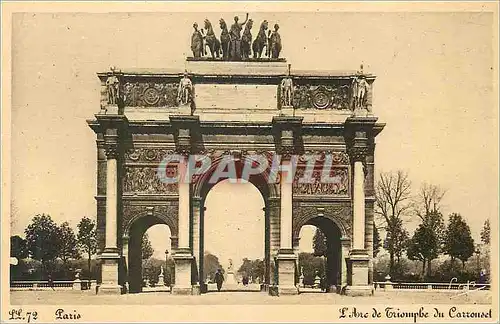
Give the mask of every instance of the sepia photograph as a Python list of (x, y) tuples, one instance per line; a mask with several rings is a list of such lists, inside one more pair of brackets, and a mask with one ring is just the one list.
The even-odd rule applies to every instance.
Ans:
[(285, 2), (263, 3), (169, 2), (117, 3), (2, 3), (2, 286), (2, 322), (357, 322), (498, 322), (498, 2), (469, 3)]

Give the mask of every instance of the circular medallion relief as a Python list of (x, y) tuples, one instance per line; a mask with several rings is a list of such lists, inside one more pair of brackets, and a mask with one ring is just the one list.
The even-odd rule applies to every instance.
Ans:
[(145, 151), (145, 157), (146, 159), (151, 161), (156, 159), (157, 156), (157, 152), (154, 150), (153, 150), (150, 149)]
[(149, 105), (153, 105), (157, 104), (160, 98), (159, 91), (154, 88), (150, 87), (145, 90), (143, 96), (145, 103)]
[(131, 160), (136, 161), (140, 158), (140, 151), (136, 149), (133, 149), (128, 152), (128, 156)]
[(313, 104), (316, 108), (320, 109), (324, 109), (328, 107), (330, 103), (330, 100), (327, 94), (321, 91), (318, 91), (313, 94)]

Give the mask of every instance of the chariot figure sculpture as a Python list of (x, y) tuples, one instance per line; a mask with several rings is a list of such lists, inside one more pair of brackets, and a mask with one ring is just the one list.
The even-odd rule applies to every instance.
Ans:
[(204, 27), (206, 31), (205, 39), (205, 43), (204, 47), (209, 47), (212, 58), (219, 57), (221, 44), (220, 45), (220, 41), (216, 38), (211, 22), (207, 19), (205, 19), (204, 22)]
[(268, 22), (269, 21), (265, 20), (261, 23), (260, 27), (259, 32), (257, 36), (252, 45), (253, 53), (253, 57), (255, 58), (259, 58), (263, 55), (262, 54), (264, 47), (266, 48), (266, 56), (269, 56), (269, 52), (268, 39), (266, 32), (268, 29)]
[(229, 53), (230, 37), (226, 22), (222, 18), (219, 20), (219, 24), (221, 29), (220, 44), (221, 42), (222, 53), (223, 59), (226, 60), (229, 58)]
[(252, 36), (251, 31), (252, 26), (253, 28), (253, 23), (252, 19), (249, 19), (245, 26), (245, 29), (242, 36), (241, 45), (241, 55), (243, 59), (248, 59), (251, 55)]
[(177, 98), (179, 105), (188, 105), (191, 101), (192, 99), (193, 87), (191, 80), (188, 78), (188, 74), (185, 72), (182, 79), (180, 81), (178, 89)]
[(240, 60), (241, 58), (241, 31), (244, 25), (247, 23), (249, 14), (247, 12), (245, 21), (242, 23), (238, 23), (239, 19), (236, 15), (234, 18), (234, 23), (231, 27), (229, 33), (230, 37), (229, 54), (229, 59), (234, 60)]

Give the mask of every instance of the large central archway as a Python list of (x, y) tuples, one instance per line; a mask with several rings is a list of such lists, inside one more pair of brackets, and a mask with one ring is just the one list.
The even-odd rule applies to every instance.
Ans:
[[(219, 263), (225, 272), (226, 284), (222, 286), (224, 291), (231, 290), (260, 290), (260, 284), (264, 283), (264, 272), (254, 271), (255, 264), (259, 263), (259, 270), (264, 270), (265, 258), (265, 203), (259, 190), (252, 183), (233, 182), (228, 179), (218, 183), (209, 191), (204, 203), (205, 209), (202, 232), (204, 250), (201, 251), (205, 257), (204, 262), (200, 264), (201, 282), (211, 282), (214, 277), (214, 257), (218, 258)], [(245, 259), (249, 260), (244, 263), (248, 268), (250, 260), (253, 268), (246, 271), (241, 273), (237, 272)], [(232, 274), (228, 273), (229, 259), (233, 265)], [(216, 288), (212, 284), (207, 286), (209, 292)], [(242, 285), (244, 277), (249, 280), (248, 284)], [(212, 262), (208, 262), (207, 258), (211, 258)], [(235, 281), (240, 284), (235, 285)]]
[[(216, 186), (223, 185), (228, 183), (235, 186), (244, 186), (253, 190), (257, 190), (259, 194), (254, 193), (254, 196), (260, 196), (259, 200), (253, 201), (252, 209), (255, 211), (262, 210), (261, 216), (263, 220), (262, 225), (262, 231), (263, 235), (258, 236), (263, 239), (264, 253), (263, 257), (264, 265), (264, 277), (261, 283), (261, 289), (265, 289), (271, 281), (272, 254), (271, 247), (270, 219), (269, 214), (269, 203), (270, 199), (277, 197), (276, 188), (274, 184), (269, 184), (267, 180), (268, 174), (264, 172), (256, 175), (250, 175), (247, 180), (241, 178), (245, 164), (241, 159), (235, 157), (228, 162), (226, 157), (214, 159), (210, 168), (197, 182), (194, 187), (195, 200), (197, 197), (200, 202), (200, 223), (199, 244), (193, 243), (195, 258), (198, 258), (197, 265), (197, 275), (192, 276), (198, 278), (202, 292), (208, 291), (208, 287), (205, 284), (204, 280), (208, 275), (203, 267), (206, 248), (205, 247), (206, 236), (207, 232), (205, 231), (207, 219), (207, 214), (206, 209), (209, 196)], [(229, 163), (234, 165), (235, 174), (223, 173), (217, 174), (219, 163)], [(237, 198), (242, 202), (246, 201), (246, 197), (243, 195)], [(221, 260), (223, 265), (227, 260)], [(227, 244), (232, 244), (228, 240)], [(235, 272), (239, 269), (235, 268)]]

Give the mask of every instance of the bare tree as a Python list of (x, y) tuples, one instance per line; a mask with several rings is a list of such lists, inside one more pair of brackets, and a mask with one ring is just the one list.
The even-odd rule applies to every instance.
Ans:
[(380, 173), (379, 178), (375, 187), (376, 205), (376, 214), (380, 216), (385, 225), (386, 235), (386, 242), (385, 246), (390, 255), (390, 272), (392, 276), (394, 270), (395, 256), (400, 255), (405, 245), (401, 240), (408, 236), (403, 226), (403, 217), (407, 216), (412, 207), (411, 192), (411, 183), (408, 178), (408, 174), (401, 170), (394, 172)]
[(432, 184), (424, 183), (421, 188), (418, 195), (417, 200), (417, 204), (416, 213), (421, 219), (424, 222), (427, 215), (428, 215), (432, 212), (439, 212), (441, 202), (446, 192), (445, 190), (438, 186)]

